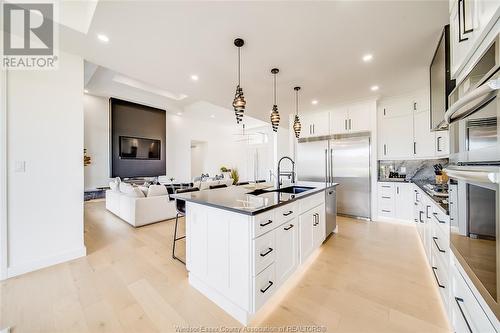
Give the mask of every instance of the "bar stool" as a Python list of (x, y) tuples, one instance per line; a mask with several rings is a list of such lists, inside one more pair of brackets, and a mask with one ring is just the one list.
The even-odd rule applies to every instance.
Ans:
[(219, 185), (213, 185), (209, 186), (209, 189), (216, 189), (221, 188), (225, 188), (228, 186), (225, 184), (221, 184)]
[[(175, 225), (173, 242), (172, 255), (173, 258), (185, 264), (186, 263), (175, 255), (175, 249), (176, 241), (180, 240), (185, 238), (186, 236), (177, 237), (178, 221), (178, 220), (180, 216), (185, 216), (186, 212), (186, 205), (185, 200), (179, 199), (175, 199), (176, 201), (176, 209), (177, 211)], [(199, 191), (199, 189), (195, 187), (191, 188), (185, 189), (178, 189), (176, 192), (177, 194), (184, 193)]]

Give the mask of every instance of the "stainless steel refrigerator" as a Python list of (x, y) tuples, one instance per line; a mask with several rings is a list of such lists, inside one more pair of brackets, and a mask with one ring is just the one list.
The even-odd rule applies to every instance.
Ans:
[(371, 191), (370, 174), (370, 132), (338, 135), (315, 138), (300, 138), (296, 153), (297, 167), (297, 180), (331, 183), (339, 183), (336, 189), (337, 209), (337, 214), (366, 219), (371, 219), (371, 204), (370, 195)]

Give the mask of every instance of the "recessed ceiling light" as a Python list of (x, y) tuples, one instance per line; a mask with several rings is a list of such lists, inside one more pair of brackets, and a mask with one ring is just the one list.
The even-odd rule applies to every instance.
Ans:
[(182, 115), (182, 112), (177, 112), (177, 115), (180, 116)]
[(377, 85), (373, 86), (370, 88), (372, 91), (377, 91), (379, 88), (379, 86), (375, 86)]
[(211, 116), (210, 114), (210, 118), (215, 118), (215, 115), (212, 114)]
[(365, 62), (369, 62), (373, 59), (373, 55), (371, 54), (367, 54), (363, 56), (362, 59)]
[(191, 79), (194, 81), (198, 81), (199, 79), (200, 78), (196, 75), (191, 75)]
[(98, 34), (97, 37), (100, 41), (104, 43), (108, 43), (109, 41), (109, 40), (108, 36), (107, 36), (103, 34)]
[(318, 104), (318, 100), (312, 100), (312, 102), (310, 102), (314, 105), (317, 105)]
[(87, 93), (90, 92), (86, 89), (84, 89), (84, 93)]

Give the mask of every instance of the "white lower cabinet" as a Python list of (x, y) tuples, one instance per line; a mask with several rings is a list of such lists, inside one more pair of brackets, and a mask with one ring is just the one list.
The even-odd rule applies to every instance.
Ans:
[(276, 248), (276, 280), (281, 282), (285, 280), (296, 268), (299, 262), (299, 244), (298, 219), (296, 218), (283, 224), (275, 230)]
[(470, 333), (497, 332), (494, 325), (491, 322), (467, 284), (464, 278), (456, 265), (459, 264), (453, 261), (450, 274), (451, 280), (450, 305), (450, 320), (455, 332), (460, 333)]
[(395, 219), (405, 221), (409, 221), (412, 219), (411, 194), (411, 190), (412, 184), (408, 183), (384, 182), (378, 182), (378, 214), (380, 218)]
[(318, 193), (252, 216), (191, 202), (186, 202), (186, 267), (189, 273), (189, 283), (244, 325), (248, 324), (254, 315), (297, 269), (301, 261), (305, 261), (325, 240), (325, 192)]
[(437, 289), (441, 297), (444, 307), (454, 331), (458, 333), (475, 333), (498, 332), (496, 326), (492, 323), (478, 300), (466, 281), (450, 248), (449, 230), (450, 226), (449, 216), (417, 186), (413, 185), (413, 194), (414, 218), (419, 236), (422, 242), (432, 275)]

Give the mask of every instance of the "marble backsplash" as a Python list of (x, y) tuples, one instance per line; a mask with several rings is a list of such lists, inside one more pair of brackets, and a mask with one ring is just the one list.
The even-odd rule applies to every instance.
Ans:
[(435, 175), (433, 165), (440, 164), (444, 167), (449, 163), (448, 159), (433, 159), (429, 160), (398, 160), (382, 161), (378, 161), (378, 179), (381, 180), (387, 179), (389, 172), (397, 172), (400, 174), (406, 174), (406, 180), (431, 180), (435, 178)]

